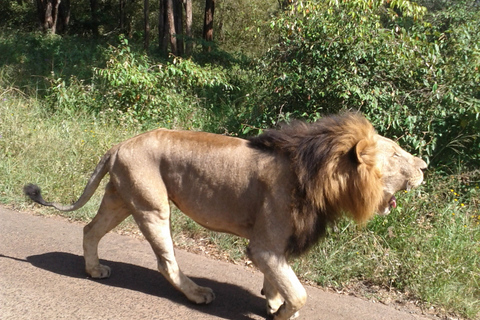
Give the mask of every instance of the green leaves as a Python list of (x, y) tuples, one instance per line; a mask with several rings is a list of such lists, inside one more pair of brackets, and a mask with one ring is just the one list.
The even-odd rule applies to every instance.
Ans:
[[(239, 91), (238, 84), (233, 84), (237, 76), (230, 75), (223, 67), (206, 65), (202, 66), (189, 59), (173, 58), (171, 60), (156, 62), (146, 55), (131, 49), (128, 40), (121, 36), (119, 47), (110, 46), (106, 52), (106, 65), (101, 68), (93, 68), (93, 77), (89, 85), (73, 77), (66, 81), (62, 78), (52, 79), (47, 94), (47, 98), (54, 111), (61, 111), (71, 114), (80, 109), (113, 119), (121, 124), (139, 126), (146, 128), (162, 126), (171, 128), (200, 129), (223, 130), (221, 122), (230, 122), (231, 106), (222, 100), (233, 99)], [(217, 105), (216, 101), (224, 102)]]
[(267, 108), (262, 108), (264, 122), (255, 123), (255, 127), (263, 127), (261, 123), (278, 122), (286, 114), (313, 119), (310, 115), (334, 113), (344, 109), (359, 109), (370, 119), (381, 134), (398, 139), (403, 146), (432, 162), (447, 164), (457, 162), (459, 156), (467, 163), (473, 165), (480, 160), (479, 131), (480, 81), (479, 8), (461, 9), (448, 8), (452, 12), (429, 14), (425, 8), (410, 1), (357, 0), (345, 1), (310, 0), (301, 2), (272, 24), (280, 35), (280, 41), (265, 57), (260, 72), (273, 81), (264, 81)]

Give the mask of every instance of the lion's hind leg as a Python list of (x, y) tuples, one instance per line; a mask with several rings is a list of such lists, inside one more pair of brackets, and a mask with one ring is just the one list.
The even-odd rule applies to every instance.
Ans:
[(148, 187), (144, 188), (139, 186), (131, 192), (137, 196), (131, 199), (134, 210), (132, 213), (134, 218), (143, 234), (150, 244), (158, 260), (158, 269), (162, 274), (176, 289), (180, 291), (191, 301), (198, 304), (207, 304), (213, 301), (215, 297), (214, 293), (210, 288), (198, 286), (180, 270), (175, 257), (173, 242), (170, 229), (170, 208), (169, 201), (166, 190), (163, 184), (152, 180), (149, 183)]
[(96, 216), (94, 218), (84, 229), (83, 247), (84, 251), (85, 267), (87, 273), (93, 278), (106, 278), (110, 276), (111, 272), (110, 267), (99, 264), (98, 249), (98, 244), (102, 237), (114, 228), (130, 215), (130, 213), (125, 203), (117, 192), (112, 183), (108, 183), (99, 209)]

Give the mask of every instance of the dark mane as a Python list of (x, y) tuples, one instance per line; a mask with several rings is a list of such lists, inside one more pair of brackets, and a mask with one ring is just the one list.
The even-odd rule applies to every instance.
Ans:
[(278, 152), (287, 155), (290, 159), (297, 178), (292, 195), (292, 215), (293, 231), (286, 249), (287, 255), (296, 256), (306, 251), (326, 233), (327, 226), (339, 218), (343, 212), (349, 212), (357, 221), (362, 221), (375, 204), (359, 203), (355, 199), (362, 190), (355, 190), (361, 187), (364, 181), (356, 181), (363, 179), (366, 173), (362, 172), (362, 178), (358, 177), (361, 166), (357, 159), (355, 148), (358, 142), (363, 139), (368, 139), (370, 146), (366, 155), (371, 161), (362, 170), (372, 170), (375, 163), (375, 132), (371, 124), (362, 115), (355, 113), (345, 113), (338, 115), (326, 117), (314, 123), (309, 124), (299, 121), (295, 121), (290, 124), (282, 126), (279, 130), (269, 130), (259, 136), (249, 139), (250, 146), (263, 152)]

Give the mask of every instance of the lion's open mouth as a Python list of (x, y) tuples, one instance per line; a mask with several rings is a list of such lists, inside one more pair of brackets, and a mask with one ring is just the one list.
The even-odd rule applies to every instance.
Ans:
[(393, 194), (389, 202), (390, 209), (391, 208), (396, 208), (397, 205), (396, 198)]

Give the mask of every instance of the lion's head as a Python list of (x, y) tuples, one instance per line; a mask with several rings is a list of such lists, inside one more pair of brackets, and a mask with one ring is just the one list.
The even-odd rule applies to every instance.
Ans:
[(425, 162), (403, 150), (394, 142), (377, 134), (368, 120), (356, 113), (345, 113), (340, 115), (323, 118), (316, 122), (309, 124), (299, 121), (286, 125), (279, 130), (271, 130), (250, 140), (251, 146), (267, 152), (278, 152), (290, 157), (292, 169), (298, 178), (292, 191), (293, 231), (287, 250), (288, 255), (297, 255), (303, 253), (324, 234), (328, 223), (336, 221), (344, 212), (360, 223), (365, 222), (376, 213), (387, 214), (391, 208), (396, 206), (395, 192), (418, 186), (423, 180), (423, 171), (427, 166)]
[(396, 200), (394, 193), (400, 190), (409, 190), (420, 185), (423, 180), (423, 170), (427, 169), (427, 165), (422, 159), (413, 156), (401, 148), (394, 141), (378, 135), (377, 146), (378, 150), (377, 161), (379, 169), (382, 174), (382, 179), (384, 196), (377, 210), (378, 214), (388, 214), (391, 208), (396, 206)]

